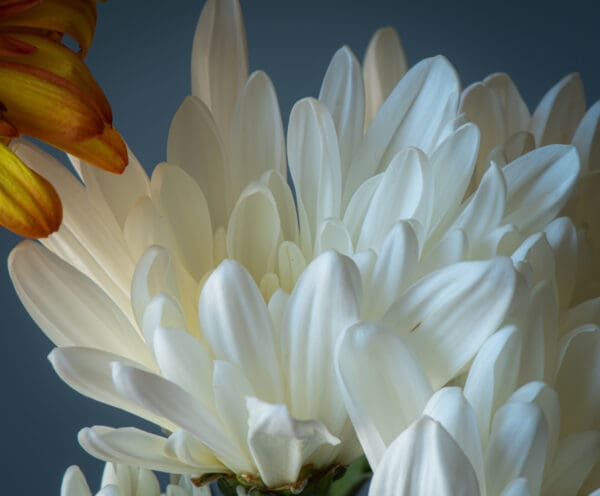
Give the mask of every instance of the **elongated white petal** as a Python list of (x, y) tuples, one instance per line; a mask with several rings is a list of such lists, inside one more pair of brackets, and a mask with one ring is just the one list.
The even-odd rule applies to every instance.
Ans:
[(446, 127), (455, 118), (460, 84), (453, 68), (445, 58), (439, 56), (419, 62), (402, 78), (383, 105), (369, 128), (365, 137), (356, 152), (343, 187), (343, 204), (346, 205), (357, 187), (367, 178), (384, 169), (397, 153), (408, 146), (419, 148), (429, 155), (446, 136)]
[(393, 28), (387, 27), (378, 30), (371, 39), (367, 48), (363, 64), (363, 72), (366, 102), (365, 115), (365, 129), (368, 127), (383, 103), (406, 72), (408, 68), (405, 54), (397, 33)]
[(600, 297), (588, 300), (576, 306), (569, 309), (562, 317), (561, 327), (563, 332), (567, 331), (571, 331), (586, 324), (594, 324), (600, 327)]
[(344, 225), (346, 226), (354, 244), (356, 243), (360, 234), (366, 214), (367, 214), (371, 200), (382, 182), (384, 174), (381, 173), (366, 180), (356, 191), (352, 196), (344, 213), (343, 220)]
[(540, 408), (532, 403), (518, 403), (507, 403), (496, 412), (493, 420), (491, 434), (487, 449), (485, 462), (487, 481), (487, 494), (499, 494), (506, 485), (515, 478), (524, 477), (529, 481), (533, 494), (539, 494), (541, 486), (544, 466), (546, 458), (548, 433), (548, 427), (544, 416)]
[(505, 110), (504, 117), (509, 135), (525, 129), (528, 125), (530, 120), (530, 113), (515, 84), (507, 73), (495, 73), (485, 78), (485, 84), (492, 89), (499, 98)]
[(178, 429), (168, 437), (164, 447), (164, 453), (168, 456), (175, 458), (182, 462), (191, 466), (197, 466), (201, 467), (208, 472), (213, 472), (218, 473), (226, 471), (224, 465), (216, 458), (214, 453), (205, 445), (199, 441), (197, 437), (182, 429)]
[(550, 145), (535, 150), (517, 159), (506, 166), (503, 170), (508, 189), (507, 208), (503, 223), (511, 223), (521, 230), (527, 233), (539, 230), (551, 221), (564, 205), (577, 179), (579, 172), (579, 161), (576, 149), (570, 146), (560, 145)]
[(452, 265), (423, 278), (405, 292), (403, 296), (389, 309), (383, 320), (388, 325), (404, 336), (425, 368), (434, 388), (440, 387), (457, 374), (468, 361), (473, 357), (487, 337), (497, 330), (508, 310), (515, 290), (516, 277), (509, 258), (497, 258), (484, 262), (465, 262)]
[(502, 173), (496, 164), (492, 163), (488, 168), (483, 177), (479, 186), (474, 194), (468, 202), (452, 226), (453, 229), (462, 229), (466, 234), (468, 239), (474, 240), (478, 240), (482, 238), (488, 233), (499, 226), (504, 216), (507, 203), (507, 186)]
[(86, 186), (86, 192), (91, 204), (99, 210), (107, 210), (111, 212), (121, 229), (124, 225), (125, 219), (131, 207), (142, 196), (149, 195), (149, 179), (142, 166), (128, 147), (128, 164), (123, 173), (117, 175), (92, 166), (73, 156), (68, 157), (78, 172)]
[(78, 440), (81, 446), (94, 457), (107, 461), (112, 461), (127, 465), (138, 466), (153, 470), (163, 471), (178, 474), (189, 472), (202, 472), (202, 467), (188, 465), (165, 454), (164, 450), (166, 443), (166, 438), (145, 432), (135, 428), (124, 428), (116, 429), (100, 426), (82, 429), (78, 435)]
[(285, 177), (286, 173), (284, 132), (277, 97), (274, 86), (268, 76), (263, 71), (257, 71), (252, 74), (243, 88), (240, 94), (234, 111), (229, 143), (230, 156), (227, 165), (226, 182), (228, 203), (232, 208), (242, 190), (251, 182), (259, 180), (263, 172), (270, 170), (277, 171)]
[(70, 466), (66, 471), (62, 479), (61, 492), (61, 496), (92, 496), (91, 491), (83, 474), (78, 466)]
[(167, 161), (180, 167), (194, 179), (205, 195), (211, 214), (211, 221), (214, 228), (226, 225), (228, 212), (225, 202), (225, 157), (223, 149), (223, 144), (215, 123), (206, 105), (197, 98), (189, 96), (185, 99), (175, 114), (170, 126), (167, 145)]
[(163, 163), (158, 165), (154, 170), (151, 184), (152, 196), (171, 231), (176, 249), (188, 271), (198, 280), (208, 271), (212, 268), (213, 253), (212, 226), (207, 202), (201, 189), (185, 171), (179, 167)]
[(315, 451), (323, 445), (336, 446), (340, 441), (331, 434), (323, 424), (315, 420), (298, 420), (292, 417), (285, 405), (269, 404), (254, 398), (247, 398), (248, 418), (248, 444), (262, 479), (265, 484), (270, 487), (296, 482), (301, 468)]
[(123, 397), (115, 387), (112, 381), (111, 364), (117, 360), (139, 366), (142, 365), (131, 362), (120, 356), (90, 348), (64, 347), (66, 348), (56, 348), (47, 356), (55, 371), (64, 382), (81, 394), (101, 402), (132, 413), (159, 425), (164, 428), (170, 430), (174, 428), (174, 424), (159, 414), (154, 414), (138, 406), (133, 402)]
[(556, 284), (561, 312), (567, 310), (569, 305), (574, 287), (577, 270), (578, 242), (576, 229), (571, 220), (564, 217), (555, 220), (548, 225), (545, 230), (547, 240), (551, 247), (555, 258)]
[(530, 486), (528, 480), (525, 478), (519, 478), (514, 480), (505, 487), (500, 496), (532, 496)]
[(561, 406), (561, 435), (591, 429), (598, 429), (600, 425), (600, 329), (594, 326), (584, 326), (563, 337), (561, 345), (560, 362), (555, 384), (555, 388), (559, 395)]
[(334, 346), (339, 335), (350, 325), (358, 321), (360, 302), (360, 274), (351, 259), (333, 252), (326, 252), (318, 257), (309, 265), (300, 278), (291, 294), (283, 320), (281, 340), (283, 366), (287, 369), (285, 374), (289, 381), (290, 411), (294, 417), (304, 419), (318, 418), (334, 435), (338, 435), (347, 418), (343, 408), (343, 403), (336, 379), (333, 364)]
[(295, 104), (291, 112), (287, 138), (289, 166), (296, 191), (299, 208), (305, 210), (310, 232), (314, 233), (318, 225), (328, 217), (340, 217), (341, 181), (341, 169), (337, 135), (334, 122), (325, 105), (314, 99), (306, 98)]
[(376, 469), (382, 458), (385, 450), (400, 433), (421, 414), (433, 391), (425, 374), (412, 352), (403, 339), (375, 323), (359, 323), (349, 328), (339, 339), (335, 355), (336, 370), (346, 406), (371, 467)]
[(428, 220), (421, 217), (429, 196), (433, 194), (433, 189), (431, 170), (427, 157), (417, 149), (410, 148), (396, 155), (387, 168), (368, 205), (367, 209), (358, 238), (356, 249), (360, 251), (370, 248), (378, 250), (385, 237), (393, 225), (400, 220), (415, 218), (425, 225)]
[(533, 114), (531, 122), (531, 130), (534, 134), (537, 146), (558, 143), (570, 143), (577, 126), (584, 115), (586, 106), (583, 86), (580, 76), (576, 74), (569, 74), (562, 79), (546, 93)]
[(450, 496), (480, 496), (476, 475), (467, 457), (454, 440), (439, 423), (428, 417), (424, 416), (401, 434), (388, 449), (373, 477), (368, 496), (419, 496), (423, 495)]
[(452, 218), (456, 213), (462, 201), (470, 181), (476, 161), (480, 138), (479, 129), (473, 124), (469, 123), (460, 127), (444, 140), (436, 149), (430, 157), (435, 193), (435, 201), (433, 206), (431, 230), (446, 218)]
[(291, 292), (297, 280), (304, 270), (306, 266), (306, 262), (301, 250), (296, 244), (289, 242), (284, 242), (279, 246), (278, 255), (278, 272), (282, 289), (287, 292)]
[(452, 264), (466, 260), (469, 253), (469, 243), (467, 235), (462, 229), (452, 229), (446, 233), (442, 239), (434, 246), (429, 250), (424, 253), (418, 266), (417, 276), (422, 276)]
[(484, 493), (485, 481), (483, 455), (477, 420), (475, 412), (459, 388), (455, 387), (446, 387), (436, 392), (429, 400), (422, 413), (438, 422), (453, 438), (469, 460), (478, 480), (480, 491)]
[(240, 450), (250, 457), (247, 444), (248, 430), (248, 412), (246, 408), (246, 398), (250, 397), (254, 397), (255, 393), (252, 386), (239, 368), (231, 363), (220, 360), (215, 360), (214, 367), (213, 384), (216, 406), (221, 420), (237, 442)]
[(284, 240), (297, 243), (299, 239), (299, 234), (298, 215), (292, 192), (286, 178), (288, 174), (282, 174), (274, 170), (268, 170), (262, 175), (261, 182), (269, 188), (277, 205), (277, 210), (279, 214), (281, 229), (281, 233)]
[(490, 422), (497, 408), (505, 402), (516, 386), (519, 370), (515, 363), (519, 364), (521, 349), (521, 334), (515, 326), (508, 326), (495, 333), (487, 339), (477, 354), (468, 374), (464, 389), (464, 394), (474, 409), (477, 418), (482, 445), (486, 446), (489, 435)]
[(319, 254), (328, 250), (335, 250), (344, 255), (350, 256), (354, 252), (352, 241), (346, 227), (339, 219), (329, 218), (322, 222), (318, 229), (315, 244), (315, 254)]
[(597, 102), (588, 110), (578, 126), (572, 141), (572, 144), (577, 148), (581, 162), (582, 174), (600, 168), (600, 101)]
[(154, 296), (144, 310), (142, 326), (143, 334), (147, 344), (153, 351), (154, 347), (154, 334), (159, 328), (176, 329), (185, 329), (185, 318), (182, 310), (179, 304), (173, 299), (167, 295), (160, 293)]
[(600, 459), (600, 432), (594, 431), (588, 431), (574, 434), (563, 439), (559, 443), (556, 455), (544, 482), (543, 491), (544, 496), (574, 496), (578, 494), (579, 489), (594, 466)]
[(246, 39), (241, 10), (238, 0), (209, 0), (204, 7), (197, 25), (192, 48), (192, 94), (200, 98), (209, 106), (222, 133), (228, 131), (236, 100), (248, 76), (248, 60)]
[(548, 440), (547, 445), (546, 469), (548, 469), (551, 459), (554, 455), (559, 437), (560, 419), (560, 406), (556, 392), (548, 385), (540, 381), (535, 381), (524, 385), (512, 394), (508, 401), (511, 402), (528, 402), (536, 404), (541, 410), (547, 423)]
[(362, 139), (365, 115), (365, 91), (359, 62), (349, 47), (345, 46), (336, 52), (327, 70), (320, 90), (319, 99), (328, 109), (333, 119), (338, 138), (340, 152), (342, 184), (356, 148)]
[(249, 462), (239, 451), (216, 417), (208, 411), (188, 393), (175, 384), (168, 381), (160, 376), (118, 363), (112, 365), (113, 381), (118, 391), (125, 397), (151, 412), (169, 419), (174, 424), (190, 432), (211, 449), (224, 464), (236, 472), (250, 470)]
[(24, 241), (12, 251), (8, 262), (10, 275), (20, 300), (38, 325), (57, 346), (79, 346), (100, 349), (122, 355), (150, 366), (152, 361), (142, 339), (127, 317), (104, 292), (90, 279), (39, 244), (32, 241)]
[(281, 237), (280, 221), (275, 200), (269, 189), (259, 183), (253, 183), (247, 187), (241, 195), (232, 213), (227, 230), (227, 252), (230, 257), (236, 259), (248, 269), (258, 283), (263, 275), (273, 270), (277, 253), (277, 247)]
[(390, 231), (382, 245), (370, 278), (363, 283), (364, 291), (361, 314), (365, 318), (377, 320), (383, 316), (393, 302), (397, 300), (405, 289), (412, 283), (418, 263), (419, 251), (418, 241), (412, 225), (407, 222), (398, 222)]
[(199, 314), (204, 334), (217, 359), (228, 361), (240, 368), (248, 379), (259, 396), (274, 402), (281, 401), (282, 395), (281, 373), (273, 341), (273, 325), (266, 305), (256, 285), (246, 270), (236, 262), (227, 259), (213, 272), (204, 285), (199, 302)]
[(212, 359), (203, 344), (185, 331), (178, 329), (160, 327), (155, 330), (153, 337), (153, 343), (154, 353), (162, 376), (178, 385), (192, 395), (207, 408), (214, 408), (212, 400)]

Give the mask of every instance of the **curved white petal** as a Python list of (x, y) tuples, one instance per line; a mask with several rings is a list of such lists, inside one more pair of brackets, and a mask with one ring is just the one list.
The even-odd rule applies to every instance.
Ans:
[(439, 423), (428, 417), (424, 416), (401, 434), (388, 449), (375, 473), (370, 486), (369, 496), (420, 496), (425, 495), (448, 496), (479, 496), (480, 493), (476, 475), (467, 457), (454, 440)]
[(335, 354), (336, 371), (347, 409), (370, 465), (376, 469), (386, 449), (396, 437), (403, 430), (421, 414), (433, 391), (425, 374), (404, 339), (374, 323), (358, 323), (345, 331), (338, 341)]
[(334, 122), (338, 138), (340, 153), (342, 184), (356, 148), (362, 139), (365, 115), (365, 91), (359, 62), (349, 47), (345, 46), (335, 53), (325, 75), (318, 98), (329, 110)]
[(91, 491), (83, 474), (78, 466), (70, 466), (65, 472), (62, 480), (61, 489), (61, 496), (92, 496)]
[(577, 268), (578, 246), (577, 230), (572, 221), (566, 217), (561, 217), (551, 222), (545, 229), (546, 238), (551, 248), (555, 258), (556, 284), (561, 311), (566, 311), (569, 306), (576, 280)]
[(184, 100), (174, 116), (170, 125), (167, 146), (167, 161), (180, 167), (194, 179), (205, 195), (211, 214), (211, 221), (214, 228), (226, 225), (228, 212), (225, 201), (225, 178), (224, 174), (226, 161), (223, 144), (212, 115), (206, 105), (199, 99), (189, 95)]
[(499, 257), (488, 261), (459, 263), (449, 266), (425, 277), (409, 288), (399, 300), (388, 310), (382, 321), (405, 337), (427, 372), (434, 389), (443, 385), (456, 375), (473, 357), (487, 337), (498, 329), (509, 309), (515, 290), (516, 276), (510, 259)]
[(514, 480), (505, 487), (500, 496), (533, 496), (531, 492), (530, 484), (526, 478), (519, 478)]
[(248, 411), (248, 444), (256, 465), (263, 481), (269, 488), (296, 482), (302, 467), (316, 450), (323, 445), (336, 446), (340, 441), (330, 433), (322, 423), (315, 420), (298, 420), (291, 416), (286, 406), (281, 404), (271, 404), (263, 402), (255, 398), (248, 398), (246, 403)]
[(404, 51), (397, 33), (393, 28), (387, 27), (378, 30), (372, 37), (367, 48), (363, 64), (363, 76), (364, 80), (366, 105), (365, 112), (365, 129), (368, 127), (384, 102), (397, 84), (407, 71), (408, 67)]
[(541, 486), (547, 451), (548, 427), (541, 409), (534, 403), (508, 403), (498, 410), (494, 416), (490, 438), (487, 448), (485, 464), (487, 481), (487, 495), (499, 494), (508, 483), (517, 478), (524, 477), (529, 481), (533, 494), (539, 494)]
[(334, 371), (333, 360), (334, 347), (337, 339), (344, 329), (358, 320), (359, 314), (361, 285), (359, 272), (351, 259), (331, 251), (319, 256), (308, 266), (298, 281), (290, 297), (283, 319), (281, 339), (282, 362), (288, 382), (290, 412), (294, 417), (304, 419), (319, 419), (334, 435), (338, 435), (347, 419)]
[(245, 32), (239, 0), (209, 0), (204, 6), (197, 25), (192, 46), (191, 68), (192, 78), (192, 94), (202, 99), (211, 110), (222, 134), (228, 130), (234, 107), (239, 94), (248, 76), (248, 58)]
[(582, 174), (600, 168), (600, 101), (598, 101), (587, 111), (578, 126), (572, 141), (572, 144), (577, 148), (581, 162)]
[(230, 362), (240, 368), (260, 397), (273, 402), (282, 401), (282, 383), (280, 367), (273, 340), (273, 327), (267, 307), (259, 290), (247, 271), (237, 262), (226, 260), (213, 272), (206, 282), (200, 296), (199, 305), (200, 319), (205, 338), (210, 344), (216, 358)]

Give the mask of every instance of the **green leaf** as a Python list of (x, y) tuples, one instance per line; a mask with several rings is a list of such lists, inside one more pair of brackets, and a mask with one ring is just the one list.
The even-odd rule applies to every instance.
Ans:
[(346, 470), (343, 476), (336, 480), (331, 486), (326, 494), (329, 496), (355, 496), (365, 482), (371, 477), (372, 473), (365, 456), (363, 456), (354, 461)]

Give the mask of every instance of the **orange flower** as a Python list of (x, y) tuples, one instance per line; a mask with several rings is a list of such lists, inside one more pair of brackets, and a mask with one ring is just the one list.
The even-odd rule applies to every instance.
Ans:
[[(112, 114), (108, 101), (83, 61), (93, 37), (96, 20), (96, 0), (0, 0), (0, 140), (6, 145), (12, 138), (22, 135), (32, 136), (103, 169), (117, 173), (122, 172), (127, 164), (127, 150), (119, 133), (112, 125)], [(46, 180), (31, 171), (4, 146), (0, 150), (0, 224), (19, 234), (30, 237), (43, 237), (58, 229), (61, 221), (61, 204), (56, 192)], [(79, 43), (80, 51), (76, 53), (60, 42), (66, 33)]]

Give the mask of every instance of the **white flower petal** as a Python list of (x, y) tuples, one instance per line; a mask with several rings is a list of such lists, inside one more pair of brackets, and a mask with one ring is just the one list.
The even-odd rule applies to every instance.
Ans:
[(594, 466), (600, 459), (600, 432), (590, 431), (577, 433), (562, 439), (559, 444), (555, 458), (545, 479), (543, 489), (543, 496), (576, 496), (581, 486)]
[(364, 298), (362, 304), (361, 315), (367, 319), (378, 320), (383, 316), (390, 306), (414, 280), (415, 271), (418, 266), (419, 250), (418, 241), (412, 225), (407, 222), (399, 222), (390, 230), (383, 243), (369, 279), (363, 282), (364, 290)]
[(477, 420), (474, 410), (458, 387), (446, 387), (436, 392), (429, 400), (422, 413), (438, 422), (453, 438), (469, 460), (478, 479), (480, 491), (484, 492), (485, 482), (483, 455)]
[(86, 186), (86, 192), (92, 205), (99, 210), (108, 210), (113, 214), (118, 224), (122, 229), (129, 210), (140, 197), (149, 195), (149, 180), (145, 171), (130, 149), (128, 147), (128, 164), (123, 173), (117, 175), (90, 165), (71, 155), (69, 157)]
[(291, 413), (298, 419), (319, 419), (334, 435), (338, 435), (347, 419), (334, 371), (333, 356), (336, 340), (347, 327), (357, 321), (359, 316), (361, 282), (358, 270), (351, 259), (334, 252), (326, 252), (315, 259), (307, 268), (298, 281), (290, 297), (284, 317), (281, 339), (282, 355), (282, 366), (287, 368), (285, 375), (288, 381)]
[(388, 449), (372, 480), (368, 496), (420, 496), (425, 495), (448, 496), (479, 496), (480, 493), (475, 473), (468, 459), (454, 440), (439, 423), (428, 417), (424, 416), (401, 434)]
[(292, 192), (286, 178), (286, 174), (282, 174), (274, 170), (269, 170), (264, 173), (260, 181), (269, 188), (277, 205), (277, 209), (279, 214), (282, 234), (284, 240), (291, 241), (295, 243), (299, 242), (299, 233), (298, 216)]
[(399, 220), (414, 218), (426, 224), (420, 216), (429, 195), (433, 194), (431, 170), (427, 157), (417, 149), (409, 148), (394, 157), (385, 171), (382, 178), (369, 203), (358, 238), (356, 249), (360, 251), (372, 248), (377, 251), (392, 226)]
[(385, 174), (381, 173), (366, 180), (360, 185), (352, 196), (344, 213), (343, 222), (349, 232), (354, 244), (357, 242), (363, 223), (373, 196), (379, 187)]
[(117, 362), (112, 364), (113, 379), (116, 389), (125, 397), (151, 412), (169, 419), (174, 424), (192, 433), (204, 444), (211, 449), (224, 464), (235, 472), (246, 471), (250, 469), (249, 462), (240, 452), (217, 418), (207, 410), (188, 393), (175, 384), (168, 381), (160, 376)]
[(487, 337), (497, 330), (509, 309), (515, 289), (516, 276), (510, 259), (499, 257), (488, 261), (459, 263), (449, 266), (423, 278), (405, 292), (403, 296), (389, 309), (383, 320), (388, 325), (405, 337), (427, 372), (433, 387), (438, 388), (456, 375), (473, 357)]
[(478, 128), (471, 122), (460, 127), (444, 140), (436, 149), (430, 157), (435, 193), (435, 200), (433, 208), (431, 231), (441, 222), (447, 218), (453, 218), (457, 211), (462, 201), (472, 176), (479, 146), (480, 136)]
[(225, 178), (224, 173), (226, 161), (224, 151), (224, 147), (209, 109), (200, 99), (188, 95), (182, 103), (171, 121), (167, 144), (167, 161), (180, 167), (194, 179), (205, 195), (211, 214), (211, 221), (214, 228), (226, 225), (228, 213), (225, 202)]
[(425, 374), (412, 352), (403, 339), (375, 323), (360, 323), (351, 327), (339, 338), (335, 354), (336, 370), (346, 406), (371, 467), (376, 469), (384, 454), (386, 447), (390, 445), (397, 435), (419, 416), (433, 392)]
[(47, 356), (55, 371), (64, 382), (81, 394), (101, 402), (132, 413), (159, 425), (167, 430), (175, 428), (173, 424), (161, 415), (156, 415), (138, 406), (133, 402), (122, 396), (113, 384), (112, 377), (111, 364), (116, 361), (121, 361), (132, 365), (141, 366), (120, 356), (90, 348), (64, 347), (66, 348), (56, 348)]
[(600, 327), (600, 297), (588, 300), (576, 306), (569, 309), (562, 317), (561, 327), (563, 332), (571, 331), (586, 324), (594, 324)]
[(514, 365), (520, 361), (522, 339), (520, 333), (516, 327), (508, 326), (493, 334), (486, 340), (477, 354), (469, 371), (464, 388), (464, 394), (473, 407), (477, 417), (482, 445), (486, 446), (489, 435), (490, 422), (495, 412), (507, 399), (516, 386), (519, 373), (519, 368)]
[(278, 256), (278, 272), (281, 286), (284, 291), (291, 292), (296, 282), (306, 267), (306, 262), (301, 250), (295, 243), (289, 242), (284, 242), (279, 245)]
[(565, 204), (574, 186), (579, 174), (579, 161), (576, 149), (570, 146), (560, 145), (550, 145), (532, 151), (508, 164), (503, 170), (508, 190), (507, 207), (503, 223), (510, 223), (526, 233), (539, 231), (552, 220)]
[(202, 466), (191, 466), (168, 456), (164, 453), (166, 442), (166, 438), (145, 432), (135, 428), (124, 428), (114, 429), (102, 426), (95, 426), (91, 428), (84, 428), (78, 434), (78, 441), (85, 450), (93, 456), (105, 461), (110, 461), (127, 465), (143, 467), (152, 470), (162, 471), (177, 474), (181, 474), (189, 472), (202, 473)]
[(352, 241), (345, 225), (338, 219), (330, 218), (323, 221), (318, 228), (315, 245), (315, 254), (317, 255), (329, 250), (334, 250), (344, 255), (350, 256), (354, 252)]
[(39, 244), (32, 241), (24, 241), (12, 251), (8, 262), (10, 276), (21, 302), (38, 325), (57, 346), (78, 346), (96, 348), (123, 355), (151, 367), (152, 360), (139, 334), (129, 320), (105, 292), (86, 276)]
[(500, 496), (532, 496), (531, 489), (528, 480), (525, 478), (519, 478), (514, 480), (505, 487)]
[(287, 173), (286, 168), (284, 131), (275, 89), (269, 77), (263, 71), (257, 71), (252, 74), (241, 91), (236, 105), (230, 132), (229, 160), (227, 164), (226, 180), (228, 204), (233, 207), (240, 193), (250, 182), (259, 180), (263, 172), (270, 170), (277, 171), (285, 177)]
[(582, 174), (600, 168), (600, 101), (598, 101), (588, 110), (579, 124), (571, 143), (577, 148), (581, 162)]
[(192, 47), (192, 94), (202, 99), (211, 110), (222, 134), (228, 130), (237, 98), (248, 76), (248, 58), (245, 32), (239, 0), (209, 0), (204, 7), (197, 25)]
[(150, 349), (154, 350), (154, 333), (160, 328), (181, 329), (185, 329), (185, 317), (181, 308), (175, 300), (167, 295), (160, 293), (151, 299), (150, 303), (146, 306), (143, 316), (142, 329), (145, 340)]
[(507, 187), (502, 173), (496, 164), (492, 163), (487, 169), (475, 193), (470, 199), (450, 229), (462, 229), (466, 234), (468, 239), (475, 241), (481, 239), (488, 233), (499, 226), (504, 215), (507, 199)]
[(239, 368), (228, 362), (220, 360), (215, 360), (214, 364), (213, 385), (216, 407), (221, 420), (237, 442), (241, 451), (250, 458), (247, 444), (248, 432), (248, 412), (246, 408), (246, 398), (256, 396), (252, 386)]
[(296, 481), (302, 467), (313, 453), (323, 445), (336, 446), (340, 441), (330, 433), (322, 423), (315, 420), (297, 420), (291, 416), (286, 405), (265, 403), (255, 398), (247, 398), (248, 415), (248, 444), (259, 472), (264, 483), (269, 487), (292, 483)]
[(281, 232), (279, 216), (275, 200), (269, 189), (260, 183), (252, 183), (241, 194), (232, 212), (227, 230), (227, 236), (226, 240), (228, 256), (241, 262), (249, 271), (258, 283), (263, 275), (273, 270), (277, 253), (277, 247), (281, 237)]
[(92, 496), (92, 494), (85, 478), (78, 466), (70, 466), (65, 472), (62, 480), (61, 491), (61, 496)]
[(561, 346), (559, 369), (556, 377), (555, 388), (559, 395), (561, 406), (561, 435), (565, 435), (584, 430), (600, 428), (600, 331), (597, 327), (588, 325), (575, 330), (564, 337)]
[(333, 119), (337, 133), (340, 151), (341, 169), (341, 179), (344, 180), (355, 150), (362, 139), (365, 115), (365, 90), (359, 63), (349, 47), (345, 46), (335, 53), (325, 75), (318, 98), (328, 109)]
[(157, 327), (153, 335), (153, 349), (162, 376), (185, 390), (193, 396), (208, 409), (214, 409), (212, 398), (212, 359), (209, 353), (201, 342), (183, 330), (174, 328)]
[(205, 338), (210, 344), (216, 358), (230, 362), (241, 369), (259, 396), (273, 402), (281, 401), (282, 395), (281, 371), (273, 340), (273, 327), (267, 307), (259, 290), (247, 271), (237, 262), (226, 260), (213, 272), (206, 282), (200, 296), (199, 305), (199, 314)]
[(466, 260), (469, 252), (469, 244), (467, 234), (461, 229), (452, 229), (446, 233), (439, 242), (423, 255), (418, 265), (418, 276), (423, 276), (446, 266)]
[(540, 408), (532, 403), (508, 403), (497, 411), (493, 419), (491, 435), (487, 448), (485, 464), (487, 480), (487, 494), (499, 494), (508, 483), (517, 478), (524, 477), (529, 481), (533, 494), (539, 494), (541, 486), (547, 450), (548, 428), (545, 418)]
[(356, 152), (343, 187), (343, 205), (347, 205), (351, 196), (359, 185), (367, 178), (384, 169), (398, 152), (409, 146), (417, 147), (427, 154), (431, 153), (446, 136), (446, 127), (455, 119), (459, 92), (459, 83), (455, 70), (445, 58), (440, 56), (423, 60), (410, 69), (400, 81), (378, 112)]
[(393, 28), (387, 27), (378, 30), (371, 39), (367, 48), (363, 64), (363, 72), (366, 102), (365, 117), (365, 129), (369, 126), (383, 103), (406, 72), (408, 68), (405, 54), (397, 33)]
[(289, 165), (295, 188), (299, 207), (305, 210), (310, 231), (314, 234), (318, 225), (328, 217), (340, 217), (341, 179), (341, 169), (337, 135), (334, 122), (327, 108), (320, 101), (310, 98), (305, 98), (294, 105), (290, 115), (287, 140)]
[(577, 272), (578, 242), (576, 229), (571, 220), (565, 217), (561, 217), (550, 223), (545, 229), (546, 237), (554, 255), (555, 260), (556, 280), (556, 284), (561, 311), (566, 311), (569, 305), (575, 284), (575, 280)]
[(214, 453), (194, 436), (188, 432), (182, 429), (178, 429), (168, 437), (164, 447), (164, 453), (169, 456), (175, 458), (184, 463), (196, 467), (201, 467), (207, 472), (216, 473), (225, 472), (226, 470), (223, 464), (216, 458)]
[(151, 184), (152, 196), (171, 232), (177, 251), (189, 273), (198, 280), (208, 271), (212, 268), (213, 253), (212, 226), (207, 202), (201, 189), (192, 178), (182, 168), (162, 162), (153, 171)]
[(541, 410), (545, 417), (548, 428), (548, 437), (546, 467), (547, 468), (555, 452), (559, 437), (560, 421), (560, 406), (556, 392), (546, 384), (539, 381), (535, 381), (524, 385), (512, 394), (508, 401), (511, 402), (530, 402), (536, 404)]
[(548, 91), (539, 104), (532, 116), (531, 125), (531, 130), (534, 134), (537, 146), (559, 143), (565, 144), (570, 143), (577, 126), (584, 115), (586, 106), (583, 86), (580, 76), (576, 73), (567, 75)]

